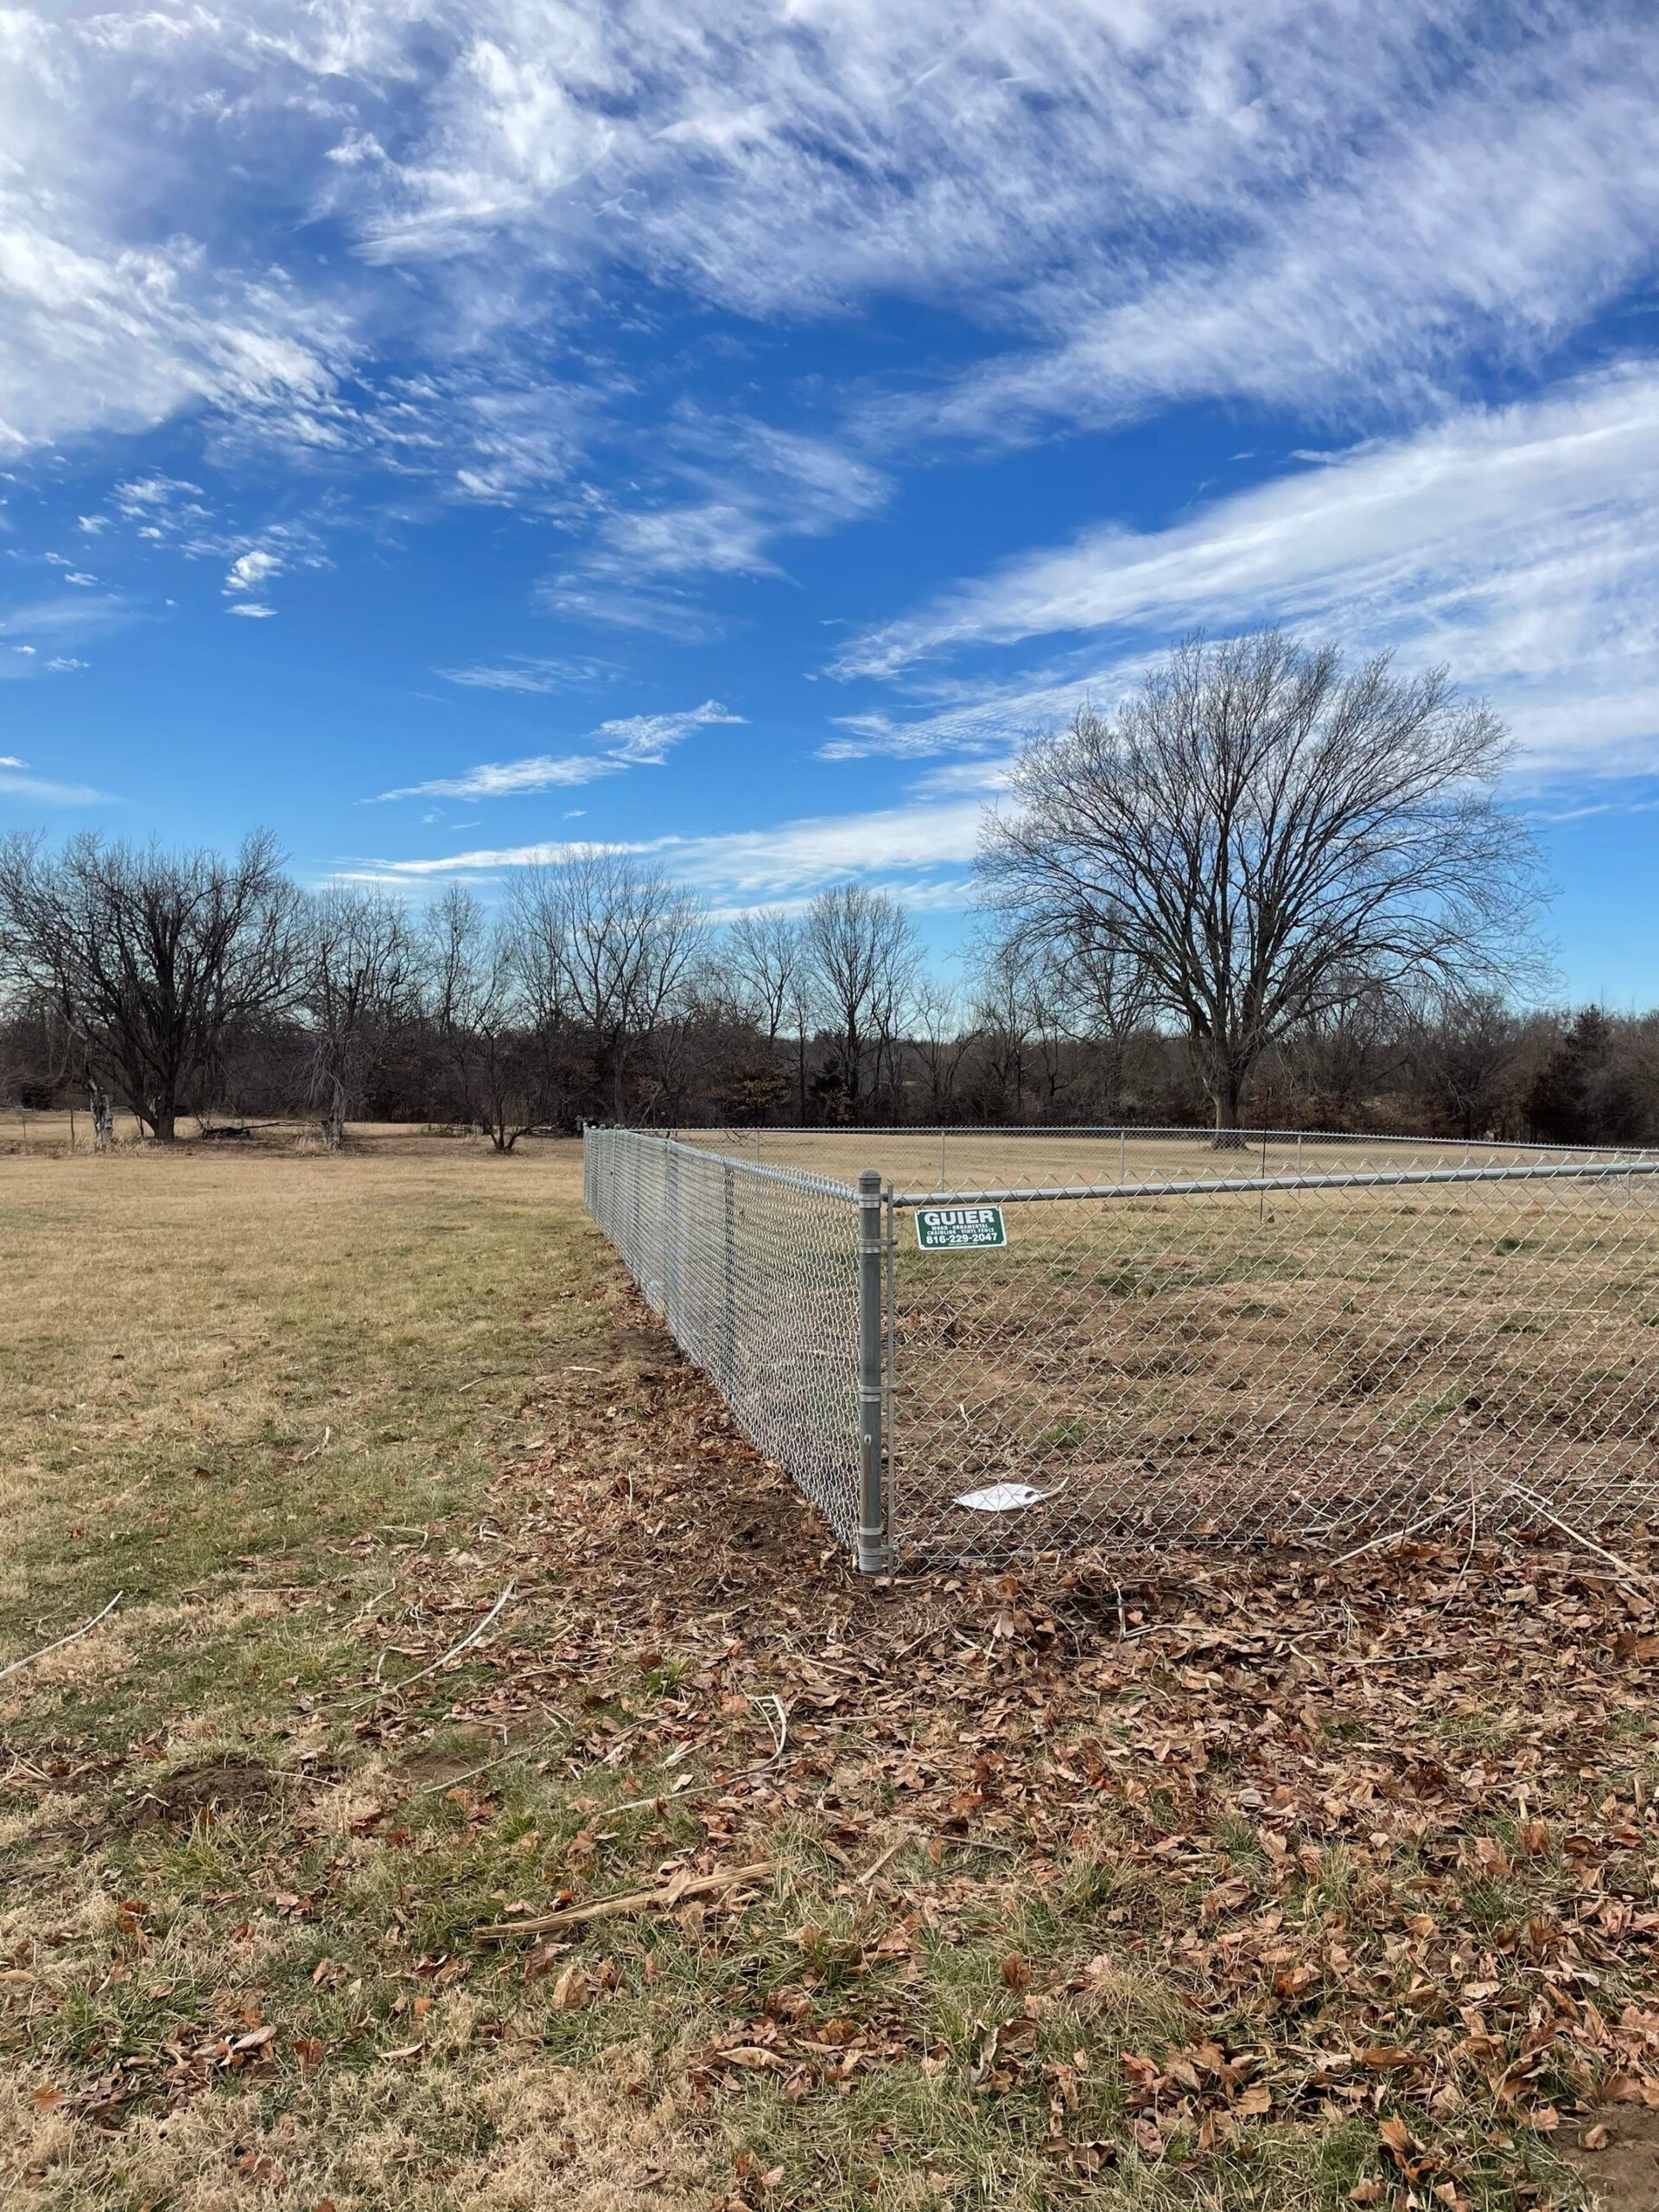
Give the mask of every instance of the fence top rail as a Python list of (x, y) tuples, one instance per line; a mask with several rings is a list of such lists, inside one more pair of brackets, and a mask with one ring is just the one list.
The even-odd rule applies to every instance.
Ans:
[(1595, 1160), (1659, 1159), (1654, 1147), (1631, 1145), (1560, 1144), (1519, 1138), (1421, 1136), (1398, 1133), (1239, 1127), (1218, 1131), (1211, 1124), (918, 1123), (902, 1124), (741, 1124), (680, 1125), (661, 1133), (705, 1154), (713, 1140), (783, 1138), (846, 1143), (865, 1137), (906, 1137), (915, 1139), (1001, 1137), (1031, 1140), (1082, 1138), (1200, 1139), (1223, 1151), (1248, 1142), (1302, 1143), (1308, 1146), (1373, 1146), (1431, 1154), (1445, 1152), (1496, 1152)]
[(892, 1192), (891, 1202), (895, 1208), (947, 1207), (970, 1205), (1209, 1195), (1240, 1196), (1260, 1192), (1477, 1184), (1521, 1181), (1612, 1180), (1630, 1175), (1659, 1176), (1659, 1158), (1646, 1157), (1596, 1160), (1563, 1160), (1536, 1165), (1358, 1171), (1325, 1174), (1284, 1174), (1262, 1177), (1169, 1179), (1085, 1185), (1039, 1185)]
[(586, 1134), (651, 1146), (664, 1153), (696, 1161), (700, 1166), (718, 1166), (749, 1179), (787, 1185), (856, 1203), (859, 1194), (854, 1184), (811, 1171), (772, 1166), (735, 1155), (714, 1151), (709, 1146), (690, 1144), (659, 1131), (644, 1130), (620, 1125), (589, 1125)]

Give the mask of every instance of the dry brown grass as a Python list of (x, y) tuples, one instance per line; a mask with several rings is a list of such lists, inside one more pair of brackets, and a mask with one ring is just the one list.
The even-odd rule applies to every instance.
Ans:
[[(407, 1997), (380, 2062), (297, 2069), (289, 2036), (268, 2056), (287, 2088), (245, 2094), (242, 2061), (226, 2064), (223, 2094), (141, 2102), (115, 2134), (69, 2092), (165, 2045), (169, 2066), (254, 2021), (289, 1982), (309, 1990), (316, 1947), (276, 1910), (246, 1918), (202, 1904), (211, 1868), (298, 1865), (308, 1833), (329, 1840), (369, 1891), (385, 1853), (353, 1827), (397, 1782), (371, 1752), (315, 1791), (317, 1748), (353, 1736), (351, 1702), (325, 1713), (302, 1684), (339, 1665), (365, 1626), (420, 1632), (419, 1566), (391, 1602), (382, 1564), (397, 1543), (418, 1561), (423, 1532), (475, 1508), (496, 1453), (516, 1440), (554, 1321), (563, 1350), (582, 1342), (578, 1299), (598, 1255), (578, 1248), (575, 1148), (543, 1145), (502, 1161), (480, 1144), (380, 1129), (333, 1160), (283, 1148), (121, 1148), (105, 1160), (34, 1149), (0, 1166), (0, 1658), (43, 1643), (120, 1586), (127, 1595), (111, 1622), (0, 1686), (0, 1717), (13, 1755), (0, 1832), (10, 1863), (0, 1910), (10, 2074), (0, 2093), (0, 2169), (35, 2202), (71, 2208), (163, 2203), (205, 2212), (232, 2205), (569, 2208), (582, 2212), (708, 2202), (707, 2145), (686, 2126), (684, 2099), (623, 2047), (594, 2072), (539, 2063), (535, 2034), (483, 2035), (466, 1992), (446, 1992), (412, 2037)], [(169, 1792), (170, 1777), (243, 1770), (272, 1783), (213, 1814), (213, 1790)], [(204, 1808), (194, 1826), (168, 1815), (174, 1798)], [(338, 1953), (373, 1936), (342, 1928), (327, 1939)], [(137, 1941), (133, 1980), (109, 1961)]]
[[(62, 1586), (178, 1589), (218, 1560), (202, 1553), (242, 1533), (253, 1547), (276, 1547), (338, 1514), (353, 1527), (366, 1472), (389, 1514), (409, 1485), (442, 1481), (433, 1447), (463, 1437), (476, 1465), (482, 1434), (528, 1379), (524, 1333), (545, 1295), (545, 1272), (567, 1249), (579, 1171), (573, 1147), (544, 1146), (503, 1162), (482, 1143), (383, 1137), (335, 1160), (274, 1149), (141, 1148), (99, 1158), (13, 1158), (0, 1167), (0, 1513), (20, 1535), (0, 1566), (0, 1600), (16, 1607), (27, 1594), (42, 1625), (60, 1617)], [(466, 1385), (473, 1403), (444, 1399), (433, 1427), (433, 1392)]]
[[(1232, 1579), (1172, 1559), (1117, 1586), (1098, 1568), (1017, 1584), (944, 1575), (868, 1588), (653, 1326), (579, 1212), (574, 1147), (499, 1160), (476, 1144), (385, 1135), (344, 1160), (199, 1150), (0, 1162), (1, 1662), (130, 1593), (97, 1634), (0, 1685), (0, 2193), (59, 2212), (518, 2208), (1033, 2212), (1083, 2202), (1116, 2212), (1332, 2212), (1349, 2201), (1534, 2209), (1579, 2200), (1552, 2148), (1608, 2081), (1658, 2088), (1659, 1998), (1651, 1967), (1658, 1643), (1649, 1599), (1570, 1559), (1424, 1548), (1332, 1584), (1277, 1563)], [(780, 1866), (766, 1886), (647, 1920), (601, 1923), (551, 1950), (480, 1948), (473, 1929), (506, 1913), (768, 1857)], [(447, 1670), (426, 1673), (512, 1583), (516, 1594), (491, 1635)]]
[(1010, 1533), (1027, 1547), (1131, 1539), (1139, 1532), (1221, 1541), (1292, 1537), (1336, 1551), (1431, 1510), (1475, 1509), (1493, 1529), (1536, 1519), (1516, 1483), (1587, 1533), (1605, 1532), (1659, 1511), (1655, 1326), (1659, 1319), (1659, 1179), (1607, 1187), (1570, 1182), (1017, 1204), (1007, 1206), (1007, 1247), (973, 1255), (919, 1252), (903, 1215), (897, 1255), (898, 1440), (911, 1541), (945, 1552), (978, 1533), (951, 1498), (971, 1482), (1014, 1478), (1058, 1491), (1052, 1504)]
[(702, 1147), (760, 1164), (811, 1172), (851, 1184), (863, 1169), (874, 1167), (901, 1192), (1153, 1182), (1177, 1179), (1226, 1179), (1452, 1166), (1529, 1164), (1548, 1155), (1529, 1147), (1346, 1136), (1269, 1136), (1218, 1151), (1203, 1130), (1169, 1132), (1071, 1133), (1039, 1126), (1020, 1130), (687, 1129), (683, 1139)]

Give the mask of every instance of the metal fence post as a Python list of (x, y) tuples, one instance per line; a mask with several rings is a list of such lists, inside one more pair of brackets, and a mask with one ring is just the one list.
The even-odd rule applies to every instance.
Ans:
[(884, 1205), (880, 1173), (867, 1168), (859, 1178), (860, 1237), (859, 1325), (861, 1435), (860, 1503), (855, 1562), (861, 1573), (882, 1573), (893, 1564), (887, 1526), (883, 1451), (884, 1349)]
[(728, 1396), (735, 1380), (735, 1203), (734, 1167), (728, 1163), (723, 1166), (723, 1283), (720, 1382)]
[(641, 1208), (643, 1171), (643, 1145), (637, 1133), (631, 1133), (628, 1145), (631, 1208), (626, 1253), (631, 1270), (638, 1281), (645, 1273), (641, 1250)]

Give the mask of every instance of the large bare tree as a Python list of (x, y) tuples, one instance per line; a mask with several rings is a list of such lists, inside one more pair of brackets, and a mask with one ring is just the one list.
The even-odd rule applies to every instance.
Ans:
[(567, 1039), (590, 1056), (592, 1095), (602, 1109), (625, 1119), (628, 1077), (690, 974), (705, 935), (703, 914), (694, 897), (659, 870), (601, 848), (584, 848), (557, 862), (529, 867), (514, 885), (512, 922), (537, 1032), (550, 1048)]
[(172, 853), (82, 833), (54, 855), (38, 836), (16, 832), (0, 842), (0, 956), (40, 1001), (52, 1007), (80, 1045), (94, 1090), (107, 1085), (161, 1142), (173, 1141), (180, 1113), (202, 1106), (231, 1037), (285, 1004), (295, 984), (296, 893), (285, 876), (276, 842), (264, 832), (248, 837), (232, 859), (206, 850)]
[(1126, 961), (1143, 980), (1155, 1011), (1179, 1024), (1192, 1047), (1220, 1135), (1237, 1127), (1244, 1084), (1263, 1052), (1294, 1028), (1323, 1019), (1360, 984), (1389, 995), (1438, 982), (1465, 989), (1495, 987), (1516, 975), (1527, 950), (1541, 888), (1530, 837), (1493, 796), (1510, 750), (1504, 728), (1485, 704), (1460, 699), (1444, 669), (1400, 677), (1385, 654), (1349, 669), (1335, 646), (1311, 648), (1271, 630), (1222, 641), (1187, 640), (1109, 718), (1082, 709), (1067, 731), (1029, 745), (1012, 773), (1010, 803), (988, 824), (982, 858), (987, 893), (1023, 933), (1045, 937), (1077, 966)]
[(920, 950), (912, 923), (905, 907), (890, 893), (851, 884), (822, 893), (811, 902), (804, 921), (804, 938), (814, 995), (834, 1033), (838, 1073), (849, 1117), (857, 1121), (885, 1060), (891, 1061), (902, 1028), (903, 1014), (919, 971)]

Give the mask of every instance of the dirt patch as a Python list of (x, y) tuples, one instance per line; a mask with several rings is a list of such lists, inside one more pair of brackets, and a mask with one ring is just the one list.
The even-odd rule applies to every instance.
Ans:
[(793, 1566), (800, 1560), (804, 1530), (810, 1530), (810, 1510), (797, 1495), (780, 1483), (775, 1490), (753, 1489), (752, 1471), (739, 1462), (711, 1465), (711, 1481), (719, 1486), (722, 1501), (729, 1499), (729, 1517), (722, 1513), (721, 1532), (734, 1550), (782, 1566)]
[(683, 1353), (665, 1331), (654, 1327), (622, 1327), (550, 1344), (540, 1353), (540, 1380), (544, 1382), (571, 1376), (609, 1376), (620, 1366), (648, 1372), (683, 1366)]
[[(1585, 2181), (1591, 2212), (1656, 2212), (1659, 2206), (1659, 2112), (1639, 2107), (1621, 2107), (1602, 2113), (1575, 2142), (1563, 2146), (1562, 2155)], [(1605, 2132), (1606, 2140), (1599, 2150), (1585, 2149), (1585, 2138), (1598, 2141)]]
[(505, 1756), (516, 1742), (536, 1732), (531, 1722), (518, 1722), (494, 1727), (475, 1727), (457, 1732), (456, 1739), (445, 1749), (428, 1748), (414, 1751), (397, 1762), (400, 1778), (413, 1789), (435, 1789), (476, 1769), (497, 1755)]
[(260, 1819), (270, 1818), (280, 1807), (284, 1777), (259, 1762), (227, 1759), (177, 1770), (156, 1783), (132, 1803), (128, 1815), (129, 1825), (137, 1827), (162, 1825), (186, 1827), (229, 1816)]

